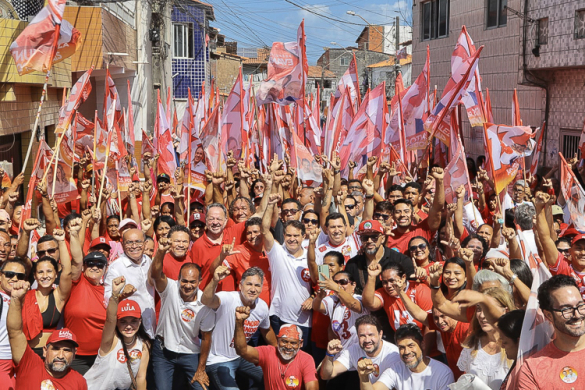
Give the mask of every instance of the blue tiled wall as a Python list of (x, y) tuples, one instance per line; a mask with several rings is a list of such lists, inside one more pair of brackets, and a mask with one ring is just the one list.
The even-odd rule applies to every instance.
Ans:
[[(171, 18), (173, 22), (191, 23), (193, 26), (193, 56), (196, 58), (172, 58), (172, 75), (179, 74), (173, 80), (173, 97), (179, 99), (188, 98), (188, 90), (190, 87), (193, 98), (198, 99), (201, 91), (202, 84), (205, 79), (205, 61), (209, 62), (208, 51), (205, 45), (205, 35), (202, 28), (205, 24), (205, 17), (204, 10), (197, 7), (183, 3), (180, 7), (173, 7)], [(171, 41), (171, 54), (173, 45)]]

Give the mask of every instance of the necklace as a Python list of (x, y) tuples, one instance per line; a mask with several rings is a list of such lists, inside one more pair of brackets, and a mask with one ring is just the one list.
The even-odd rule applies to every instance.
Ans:
[(124, 341), (124, 344), (127, 346), (133, 345), (136, 339), (136, 335), (131, 339), (133, 340), (128, 343)]
[[(280, 358), (279, 361), (279, 371), (281, 375), (281, 379), (284, 379), (285, 376), (289, 366), (292, 362), (295, 359), (291, 359), (286, 365), (286, 366), (282, 363), (280, 362)], [(284, 371), (283, 372), (282, 367), (284, 367)]]

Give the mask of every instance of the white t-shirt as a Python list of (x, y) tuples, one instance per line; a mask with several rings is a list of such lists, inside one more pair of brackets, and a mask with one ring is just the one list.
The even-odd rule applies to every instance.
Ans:
[(202, 290), (198, 290), (197, 295), (197, 300), (193, 302), (184, 302), (180, 295), (179, 281), (168, 279), (167, 286), (164, 291), (160, 292), (161, 304), (159, 319), (157, 330), (157, 335), (162, 337), (164, 341), (164, 348), (177, 353), (192, 354), (196, 354), (200, 353), (201, 343), (199, 336), (199, 331), (208, 332), (214, 329), (215, 323), (215, 312), (201, 303)]
[(10, 345), (8, 335), (6, 324), (6, 320), (9, 308), (10, 300), (10, 296), (0, 291), (1, 302), (2, 306), (2, 312), (0, 318), (0, 360), (11, 360), (12, 358)]
[(304, 311), (301, 309), (303, 302), (310, 297), (311, 291), (311, 279), (308, 267), (306, 250), (301, 257), (296, 258), (288, 252), (285, 248), (275, 241), (272, 248), (267, 255), (270, 267), (272, 277), (271, 288), (271, 298), (270, 315), (275, 315), (279, 317), (282, 322), (307, 327), (311, 327), (311, 319), (312, 311)]
[(368, 356), (361, 348), (357, 342), (342, 350), (335, 361), (336, 361), (343, 365), (349, 371), (357, 371), (358, 361), (365, 358), (370, 359), (374, 365), (375, 371), (369, 375), (371, 384), (377, 382), (381, 373), (392, 366), (401, 362), (398, 349), (395, 345), (381, 339), (381, 350), (377, 356), (373, 357)]
[(315, 251), (316, 263), (322, 266), (325, 255), (329, 252), (334, 251), (341, 252), (345, 259), (346, 264), (348, 260), (357, 255), (360, 247), (359, 242), (355, 234), (345, 238), (345, 240), (343, 243), (337, 246), (332, 245), (329, 240), (322, 244), (316, 247)]
[[(127, 389), (131, 387), (132, 383), (128, 370), (128, 367), (121, 340), (117, 339), (115, 348), (106, 356), (102, 356), (98, 353), (97, 357), (94, 363), (84, 376), (89, 390), (116, 389)], [(141, 361), (143, 349), (143, 341), (138, 337), (134, 346), (128, 353), (130, 360), (130, 364), (134, 377), (137, 375)]]
[[(322, 300), (325, 307), (325, 315), (329, 316), (331, 320), (331, 328), (340, 340), (344, 349), (353, 344), (356, 344), (358, 340), (355, 325), (356, 320), (360, 317), (369, 314), (369, 311), (362, 305), (362, 312), (358, 313), (354, 312), (345, 306), (336, 295), (329, 295)], [(361, 302), (362, 302), (362, 297), (354, 293), (353, 297)]]
[(384, 384), (388, 389), (403, 390), (448, 390), (448, 385), (454, 383), (454, 377), (450, 368), (444, 364), (431, 358), (430, 363), (424, 371), (420, 373), (414, 373), (410, 371), (402, 361), (385, 370), (378, 381)]
[[(220, 300), (220, 305), (215, 311), (215, 328), (212, 335), (212, 341), (210, 353), (207, 362), (208, 365), (235, 360), (238, 356), (234, 347), (235, 315), (235, 309), (244, 305), (241, 299), (240, 292), (235, 291), (231, 292), (221, 292), (215, 293)], [(251, 310), (249, 318), (244, 323), (244, 330), (247, 342), (258, 329), (270, 329), (270, 324), (267, 304), (262, 299), (258, 298), (255, 303), (255, 307)]]

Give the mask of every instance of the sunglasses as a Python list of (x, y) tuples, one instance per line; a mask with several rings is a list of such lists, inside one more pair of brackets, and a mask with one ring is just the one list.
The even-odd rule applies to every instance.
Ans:
[(384, 219), (382, 220), (387, 221), (390, 216), (390, 215), (383, 214), (379, 213), (374, 213), (373, 216), (374, 219)]
[(352, 210), (354, 209), (356, 205), (345, 205), (345, 209), (348, 210), (346, 209)]
[(370, 240), (375, 241), (377, 241), (380, 236), (379, 234), (373, 234), (368, 235), (361, 235), (361, 240), (364, 242), (366, 242)]
[(340, 285), (344, 286), (349, 284), (349, 280), (347, 279), (338, 279), (340, 280), (335, 280), (335, 284), (336, 283)]
[(422, 244), (410, 246), (409, 249), (412, 252), (416, 251), (417, 249), (420, 250), (425, 250), (427, 248), (427, 244), (425, 243), (420, 243)]
[(557, 251), (562, 253), (564, 254), (569, 253), (569, 248), (563, 249), (557, 248)]
[(309, 224), (310, 223), (314, 225), (317, 225), (319, 221), (317, 219), (303, 218), (303, 222), (306, 224)]
[(92, 268), (96, 267), (100, 269), (104, 269), (106, 266), (107, 265), (102, 262), (96, 261), (88, 261), (84, 263), (87, 268)]
[(297, 209), (283, 209), (282, 212), (284, 214), (294, 214), (299, 212), (301, 210)]
[(37, 254), (39, 258), (44, 256), (48, 254), (50, 254), (51, 255), (56, 253), (58, 249), (56, 248), (50, 248), (52, 249), (44, 250), (37, 251)]
[(24, 281), (26, 277), (26, 274), (22, 273), (19, 273), (11, 271), (2, 271), (2, 272), (7, 279), (12, 279), (15, 277), (20, 281)]

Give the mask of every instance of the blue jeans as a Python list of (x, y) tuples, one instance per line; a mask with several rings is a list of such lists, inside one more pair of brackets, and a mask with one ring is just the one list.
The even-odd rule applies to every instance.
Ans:
[[(311, 354), (311, 342), (310, 344), (311, 336), (311, 328), (297, 325), (303, 333), (303, 344), (301, 348), (305, 352)], [(270, 320), (271, 326), (275, 334), (278, 335), (281, 326), (287, 324), (287, 323), (283, 321), (276, 315), (271, 315)]]
[(256, 366), (240, 357), (236, 359), (231, 361), (207, 365), (206, 370), (210, 380), (210, 385), (217, 390), (239, 390), (236, 380), (236, 374), (240, 375), (253, 382), (253, 383), (248, 390), (264, 390), (263, 374), (262, 369), (258, 366)]
[[(164, 349), (160, 340), (156, 338), (152, 351), (152, 358), (155, 383), (158, 390), (173, 390), (173, 379), (176, 369), (185, 375), (188, 383), (192, 380), (198, 367), (199, 359), (199, 354), (186, 354), (178, 353)], [(188, 387), (193, 390), (204, 390), (199, 383), (195, 382)]]

